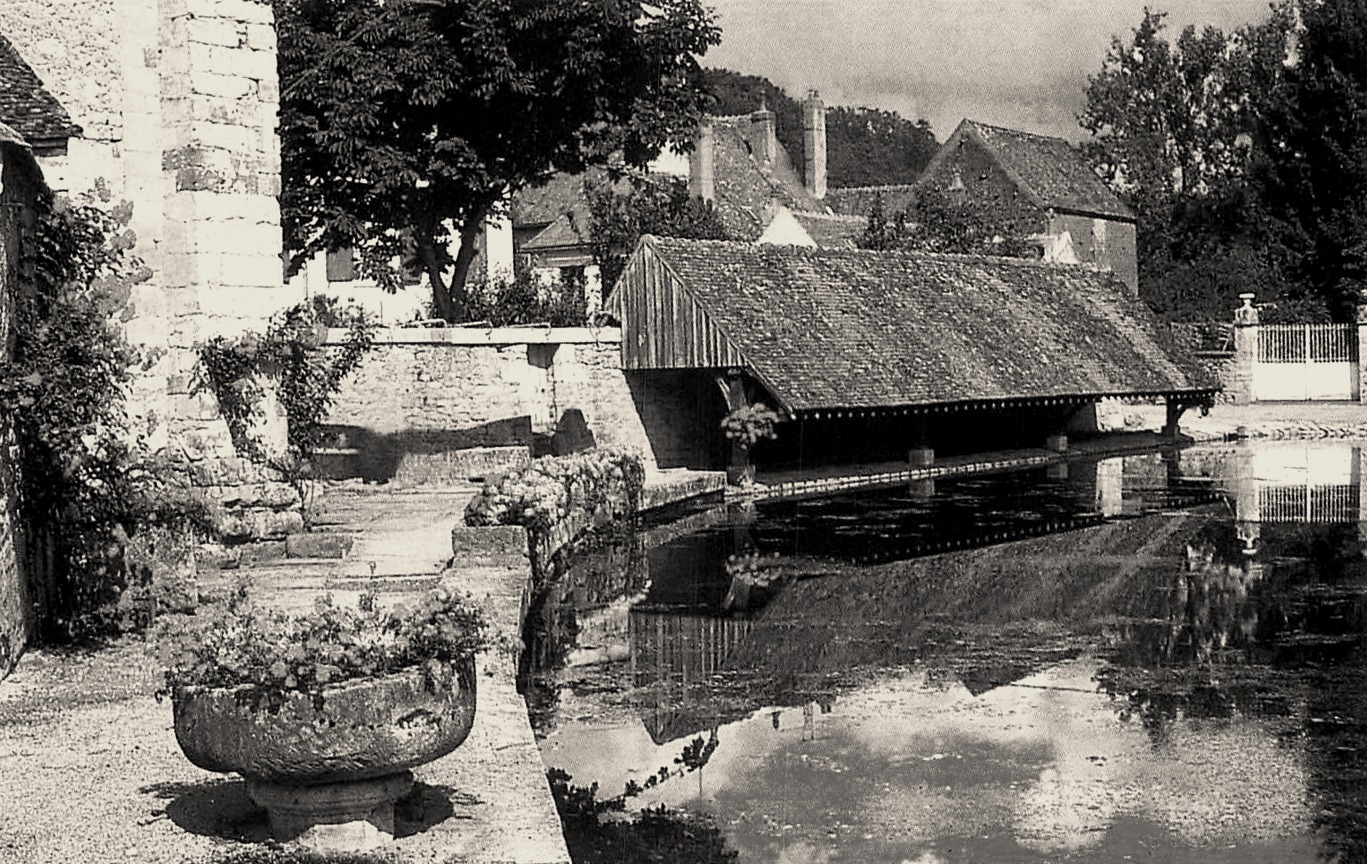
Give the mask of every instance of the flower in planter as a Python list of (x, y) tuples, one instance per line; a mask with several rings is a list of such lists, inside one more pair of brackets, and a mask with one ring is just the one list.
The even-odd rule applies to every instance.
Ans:
[(483, 614), (462, 595), (441, 587), (423, 597), (411, 609), (399, 606), (387, 611), (377, 608), (374, 594), (362, 595), (355, 609), (337, 605), (329, 595), (318, 600), (310, 614), (298, 616), (256, 606), (242, 582), (225, 602), (203, 608), (199, 614), (163, 624), (157, 635), (159, 656), (165, 668), (165, 684), (158, 696), (172, 695), (185, 687), (234, 688), (257, 710), (276, 711), (291, 693), (305, 693), (321, 704), (328, 686), (409, 669), (421, 669), (430, 687), (448, 686), (457, 666), (488, 645)]
[(734, 409), (725, 416), (721, 423), (721, 427), (726, 438), (745, 450), (750, 450), (758, 441), (776, 438), (775, 426), (780, 419), (777, 413), (763, 403), (756, 404)]
[(250, 797), (267, 810), (274, 839), (299, 842), (316, 851), (360, 851), (393, 839), (393, 803), (415, 783), (410, 769), (447, 755), (462, 744), (473, 726), (476, 707), (475, 653), (486, 646), (484, 619), (464, 597), (441, 587), (425, 596), (412, 609), (379, 610), (373, 594), (363, 595), (355, 609), (336, 605), (330, 597), (319, 600), (311, 614), (293, 616), (253, 605), (242, 584), (227, 601), (189, 619), (162, 627), (159, 647), (166, 670), (165, 690), (173, 698), (175, 735), (187, 758), (202, 769), (242, 774)]

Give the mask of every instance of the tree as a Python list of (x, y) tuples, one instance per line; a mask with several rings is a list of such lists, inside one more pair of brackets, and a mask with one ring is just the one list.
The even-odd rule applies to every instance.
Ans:
[(939, 146), (927, 120), (911, 121), (894, 112), (864, 107), (855, 108), (836, 106), (827, 111), (828, 174), (832, 188), (913, 183), (929, 163)]
[(1140, 293), (1159, 313), (1176, 318), (1226, 318), (1239, 292), (1250, 291), (1304, 308), (1304, 293), (1298, 283), (1301, 231), (1271, 208), (1255, 178), (1269, 160), (1281, 160), (1269, 139), (1267, 118), (1286, 97), (1287, 44), (1295, 22), (1288, 6), (1275, 7), (1267, 19), (1227, 35), (1215, 28), (1185, 28), (1173, 45), (1163, 36), (1164, 14), (1147, 10), (1128, 41), (1115, 39), (1099, 73), (1089, 79), (1080, 124), (1095, 137), (1084, 149), (1103, 177), (1137, 211)]
[(1267, 101), (1262, 128), (1263, 157), (1255, 174), (1265, 206), (1301, 241), (1299, 276), (1307, 295), (1319, 298), (1338, 318), (1348, 318), (1367, 282), (1367, 8), (1353, 0), (1324, 0), (1282, 12), (1290, 21), (1284, 83)]
[[(926, 120), (911, 121), (894, 112), (862, 107), (833, 106), (828, 108), (826, 117), (829, 184), (831, 188), (911, 183), (919, 176), (938, 148), (938, 144)], [(776, 136), (791, 157), (794, 167), (801, 175), (805, 170), (804, 130), (800, 104), (766, 78), (720, 69), (703, 69), (699, 83), (715, 100), (714, 114), (723, 115), (740, 115), (752, 113), (763, 103), (775, 114)]]
[(605, 177), (586, 182), (585, 190), (590, 209), (590, 232), (593, 257), (599, 266), (605, 292), (615, 284), (638, 240), (645, 234), (693, 239), (731, 239), (711, 203), (689, 196), (686, 183), (677, 178), (632, 174), (614, 182)]
[(896, 250), (985, 255), (1006, 257), (1039, 258), (1042, 246), (1030, 239), (1030, 226), (1017, 223), (1010, 218), (1008, 208), (962, 199), (929, 186), (918, 189), (916, 197), (908, 209), (889, 218), (884, 210), (881, 197), (877, 197), (870, 212), (865, 233), (859, 243), (860, 247), (879, 251)]
[[(465, 283), (483, 225), (503, 208), (509, 194), (558, 170), (575, 172), (617, 157), (634, 166), (644, 165), (665, 145), (687, 149), (707, 99), (694, 85), (698, 56), (720, 40), (712, 15), (696, 0), (601, 0), (479, 0), (376, 3), (372, 0), (275, 0), (281, 85), (282, 223), (295, 266), (320, 249), (358, 248), (362, 272), (392, 289), (402, 282), (400, 263), (415, 263), (431, 282), (435, 309), (441, 317), (456, 321), (465, 310)], [(461, 243), (453, 260), (446, 251), (454, 235)]]

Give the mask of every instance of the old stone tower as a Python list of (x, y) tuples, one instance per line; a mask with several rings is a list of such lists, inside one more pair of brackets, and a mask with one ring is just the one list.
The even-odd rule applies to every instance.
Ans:
[(136, 386), (132, 410), (150, 444), (188, 467), (192, 481), (227, 506), (220, 521), (229, 536), (265, 536), (290, 530), (299, 522), (291, 491), (237, 456), (212, 396), (194, 391), (195, 346), (214, 336), (262, 328), (270, 315), (290, 302), (282, 283), (277, 120), (279, 93), (272, 12), (268, 0), (6, 0), (0, 4), (0, 29), (83, 130), (62, 153), (39, 156), (46, 181), (54, 190), (78, 193), (104, 182), (116, 200), (131, 201), (138, 251), (154, 275), (135, 291), (126, 335), (157, 360)]

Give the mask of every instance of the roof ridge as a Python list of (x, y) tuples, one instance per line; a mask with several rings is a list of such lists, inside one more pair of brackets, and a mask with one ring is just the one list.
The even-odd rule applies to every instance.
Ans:
[(840, 247), (835, 248), (813, 247), (803, 245), (770, 243), (760, 244), (753, 241), (741, 240), (696, 239), (655, 235), (645, 235), (667, 244), (725, 246), (759, 251), (777, 248), (791, 248), (804, 254), (819, 255), (843, 255), (890, 256), (951, 261), (973, 261), (992, 264), (1000, 263), (1007, 266), (1092, 272), (1113, 272), (1092, 262), (1070, 262), (1052, 261), (1041, 258), (1024, 258), (1012, 256), (998, 256), (976, 253), (959, 253), (904, 249), (880, 250)]
[(829, 188), (827, 194), (843, 192), (860, 192), (915, 188), (918, 184), (914, 182), (906, 183), (888, 184), (842, 187), (835, 187)]
[(802, 210), (789, 210), (795, 216), (800, 216), (838, 221), (856, 221), (863, 222), (867, 221), (867, 217), (856, 214), (827, 213), (818, 211)]
[(967, 122), (979, 128), (994, 130), (1029, 137), (1052, 141), (1062, 142), (1070, 147), (1074, 146), (1067, 139), (1060, 136), (1050, 135), (986, 123), (966, 118)]

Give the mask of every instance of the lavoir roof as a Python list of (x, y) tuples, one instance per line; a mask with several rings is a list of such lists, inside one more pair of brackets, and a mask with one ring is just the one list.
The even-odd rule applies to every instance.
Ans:
[(624, 369), (743, 368), (759, 381), (789, 414), (866, 409), (1151, 395), (1199, 401), (1219, 387), (1112, 273), (1087, 266), (993, 257), (830, 249), (647, 237), (642, 240), (607, 304), (623, 324), (622, 358)]

